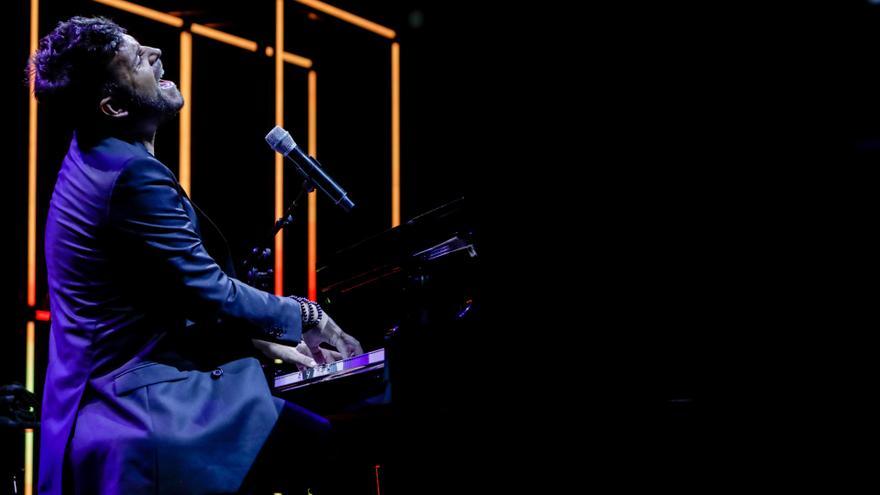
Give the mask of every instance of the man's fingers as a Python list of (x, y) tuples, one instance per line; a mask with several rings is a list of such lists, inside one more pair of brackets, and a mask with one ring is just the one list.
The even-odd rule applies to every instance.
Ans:
[(347, 334), (343, 334), (334, 342), (334, 347), (340, 352), (343, 359), (344, 359), (364, 353), (358, 341), (349, 335)]
[[(315, 355), (304, 341), (301, 341), (296, 347), (297, 352), (314, 359), (318, 364), (322, 364), (321, 357)], [(304, 371), (308, 366), (301, 364), (297, 364), (298, 371)]]
[(310, 355), (315, 359), (318, 364), (326, 364), (330, 362), (325, 354), (323, 349), (317, 345), (313, 347), (308, 345), (310, 351)]
[(342, 344), (340, 349), (339, 349), (342, 353), (344, 358), (346, 358), (358, 355), (363, 354), (363, 350), (360, 344), (357, 340), (350, 336), (346, 334), (340, 339)]
[(309, 357), (315, 358), (313, 357), (315, 357), (311, 350), (310, 349), (305, 343), (306, 342), (300, 342), (295, 348), (298, 352)]
[[(256, 339), (252, 339), (255, 346), (262, 352), (269, 357), (275, 359), (280, 359), (286, 363), (302, 365), (308, 367), (315, 367), (317, 364), (311, 356), (298, 351), (296, 347)], [(306, 352), (308, 352), (307, 347), (301, 342), (297, 347), (301, 346), (306, 347)]]
[(280, 346), (283, 348), (279, 350), (281, 360), (291, 364), (297, 364), (308, 367), (313, 367), (317, 366), (316, 361), (311, 357), (298, 351), (297, 348), (286, 346)]
[(341, 353), (330, 349), (320, 348), (320, 352), (322, 356), (325, 363), (331, 363), (343, 359)]
[(365, 353), (359, 341), (355, 340), (354, 339), (355, 353), (358, 355)]

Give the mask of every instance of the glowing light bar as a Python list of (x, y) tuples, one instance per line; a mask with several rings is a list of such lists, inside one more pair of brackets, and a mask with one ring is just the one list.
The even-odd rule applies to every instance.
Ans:
[(392, 43), (391, 52), (392, 78), (391, 76), (392, 92), (391, 131), (392, 137), (392, 163), (391, 178), (392, 182), (391, 189), (392, 212), (391, 227), (396, 227), (400, 225), (401, 210), (400, 185), (400, 56), (398, 43)]
[[(282, 56), (283, 61), (304, 68), (308, 69), (312, 67), (313, 63), (310, 59), (288, 52), (284, 52)], [(273, 57), (275, 52), (273, 47), (266, 47), (265, 52), (266, 56)]]
[(303, 68), (307, 68), (307, 69), (312, 67), (312, 62), (310, 59), (288, 52), (283, 52), (283, 59), (285, 62), (293, 64)]
[(296, 0), (297, 2), (307, 6), (315, 10), (320, 11), (344, 21), (390, 39), (394, 39), (396, 35), (395, 31), (363, 18), (328, 4), (315, 0)]
[[(283, 99), (284, 79), (283, 75), (284, 65), (283, 55), (284, 51), (284, 0), (276, 0), (276, 28), (275, 51), (275, 124), (283, 127)], [(279, 296), (283, 296), (283, 233), (279, 233), (274, 240), (274, 293)], [(275, 220), (283, 215), (283, 165), (283, 157), (278, 153), (274, 153), (275, 161)]]
[(179, 140), (179, 182), (188, 195), (192, 196), (191, 185), (191, 148), (192, 86), (192, 34), (183, 30), (180, 34), (180, 91), (184, 101), (184, 106), (180, 109)]
[(26, 364), (25, 387), (30, 392), (34, 393), (34, 371), (35, 329), (35, 324), (32, 320), (26, 323)]
[(379, 471), (380, 465), (375, 465), (375, 473), (376, 481), (377, 495), (381, 495), (380, 489), (379, 476)]
[[(26, 370), (25, 387), (29, 392), (34, 393), (35, 343), (35, 325), (32, 321), (27, 323), (26, 330), (27, 347), (26, 350)], [(24, 483), (25, 487), (24, 494), (33, 494), (33, 429), (25, 429), (25, 438)]]
[[(36, 305), (36, 205), (37, 159), (37, 101), (34, 95), (34, 81), (32, 76), (29, 82), (29, 119), (28, 142), (28, 171), (27, 250), (27, 304), (32, 307)], [(30, 12), (30, 53), (33, 54), (38, 50), (39, 36), (38, 20), (39, 16), (39, 0), (32, 0)]]
[(191, 27), (192, 33), (197, 34), (212, 39), (253, 52), (257, 52), (258, 46), (256, 42), (233, 35), (202, 25), (194, 23)]
[(25, 434), (24, 441), (25, 439), (24, 485), (24, 495), (33, 495), (33, 460), (34, 430), (30, 428), (24, 430)]
[[(312, 191), (308, 196), (308, 257), (307, 262), (308, 286), (308, 298), (313, 301), (317, 301), (317, 191)], [(316, 83), (317, 75), (315, 71), (309, 71), (308, 80), (308, 151), (311, 156), (317, 157), (317, 128), (316, 124), (317, 114)]]
[(123, 0), (94, 0), (95, 2), (160, 22), (169, 25), (180, 28), (184, 26), (184, 22), (181, 18)]
[(45, 310), (36, 310), (35, 313), (35, 319), (38, 321), (50, 321), (50, 312)]
[[(31, 76), (29, 84), (28, 176), (27, 262), (27, 304), (31, 307), (36, 306), (36, 190), (37, 168), (37, 103), (34, 93), (34, 80)], [(24, 443), (24, 495), (33, 495), (34, 451), (34, 429), (25, 429)], [(34, 359), (35, 349), (34, 322), (28, 322), (26, 326), (26, 358), (25, 385), (27, 390), (34, 392)], [(39, 41), (39, 0), (30, 0), (30, 54), (36, 53)]]

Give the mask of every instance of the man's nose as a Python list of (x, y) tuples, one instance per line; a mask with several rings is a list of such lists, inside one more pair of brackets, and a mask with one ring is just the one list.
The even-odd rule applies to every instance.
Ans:
[(149, 47), (148, 49), (149, 51), (148, 60), (151, 65), (155, 64), (158, 61), (162, 54), (161, 50), (157, 48)]

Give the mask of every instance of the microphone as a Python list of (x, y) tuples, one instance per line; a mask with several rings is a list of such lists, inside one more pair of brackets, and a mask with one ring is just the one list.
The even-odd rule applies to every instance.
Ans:
[(272, 149), (291, 160), (300, 174), (307, 180), (320, 189), (336, 204), (348, 212), (354, 207), (354, 203), (348, 198), (346, 192), (324, 172), (317, 160), (304, 153), (296, 144), (289, 132), (279, 126), (275, 126), (264, 138)]

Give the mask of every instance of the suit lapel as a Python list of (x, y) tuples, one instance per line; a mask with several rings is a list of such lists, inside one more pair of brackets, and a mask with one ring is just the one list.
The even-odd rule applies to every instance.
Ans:
[[(233, 259), (229, 245), (222, 233), (216, 225), (188, 196), (183, 188), (177, 182), (177, 188), (182, 197), (187, 213), (190, 217), (206, 248), (218, 264), (228, 276), (236, 277)], [(201, 228), (201, 225), (205, 227), (204, 232)]]

